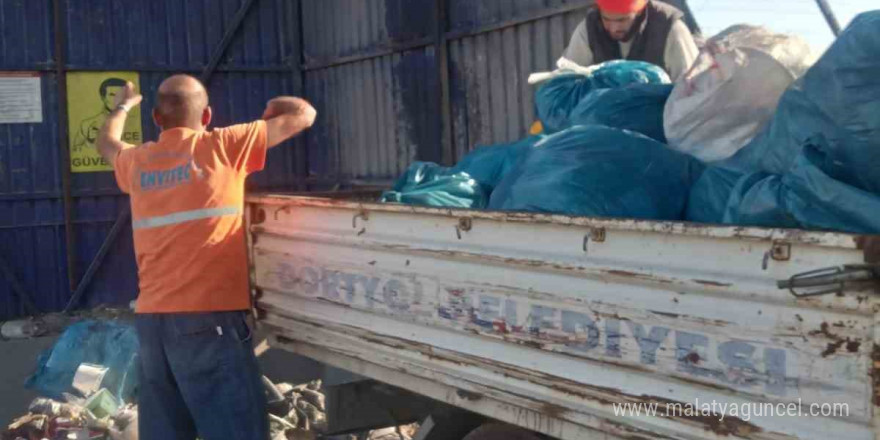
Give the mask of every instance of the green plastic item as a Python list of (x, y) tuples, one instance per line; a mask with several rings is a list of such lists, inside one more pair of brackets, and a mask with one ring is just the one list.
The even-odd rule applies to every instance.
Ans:
[(116, 413), (119, 407), (119, 404), (113, 394), (106, 389), (101, 389), (87, 400), (84, 407), (91, 412), (96, 419), (102, 419), (110, 416)]

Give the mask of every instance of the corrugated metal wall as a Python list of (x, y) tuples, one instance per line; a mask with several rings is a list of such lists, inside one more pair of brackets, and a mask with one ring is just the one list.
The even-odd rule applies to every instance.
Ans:
[[(534, 121), (533, 88), (526, 83), (530, 73), (552, 69), (593, 0), (307, 0), (303, 1), (305, 77), (306, 93), (323, 115), (309, 137), (309, 172), (338, 181), (373, 182), (384, 183), (397, 177), (412, 160), (422, 160), (452, 163), (477, 146), (513, 141), (524, 136)], [(687, 12), (690, 26), (697, 30), (685, 0), (666, 0)], [(444, 94), (449, 106), (444, 107)]]
[(534, 121), (534, 88), (526, 82), (530, 73), (551, 70), (567, 45), (575, 28), (585, 16), (584, 1), (538, 0), (511, 2), (470, 2), (466, 0), (452, 0), (449, 26), (453, 31), (463, 32), (488, 25), (537, 16), (542, 18), (518, 24), (506, 25), (502, 28), (450, 41), (451, 77), (453, 83), (454, 145), (457, 159), (476, 146), (513, 141), (522, 138)]
[[(66, 183), (59, 138), (58, 73), (83, 70), (139, 70), (148, 110), (159, 82), (171, 72), (199, 73), (205, 68), (243, 5), (253, 4), (209, 85), (217, 126), (259, 117), (266, 100), (278, 94), (303, 93), (319, 110), (318, 124), (294, 146), (271, 150), (267, 170), (250, 179), (251, 189), (285, 191), (334, 188), (340, 185), (385, 184), (400, 175), (414, 159), (452, 164), (476, 146), (512, 141), (525, 135), (534, 118), (532, 88), (525, 82), (529, 73), (551, 69), (592, 0), (0, 0), (0, 70), (40, 71), (43, 79), (44, 124), (0, 125), (0, 254), (42, 310), (62, 309), (127, 204), (109, 173), (73, 174)], [(124, 303), (134, 297), (137, 288), (130, 227), (127, 223), (112, 245), (85, 298), (85, 304)], [(25, 312), (7, 280), (0, 283), (0, 319)], [(56, 70), (54, 11), (56, 1), (61, 17), (61, 45), (66, 62), (60, 72)], [(70, 236), (66, 232), (64, 190), (72, 192)], [(142, 119), (146, 139), (156, 138), (156, 131), (146, 110)], [(74, 242), (73, 274), (68, 274), (67, 242)], [(669, 1), (680, 6), (683, 0)]]
[(400, 51), (391, 50), (392, 45), (424, 40), (429, 36), (433, 0), (315, 0), (303, 2), (303, 38), (306, 67), (306, 94), (320, 112), (319, 122), (309, 136), (310, 171), (333, 180), (389, 178), (398, 174), (416, 157), (428, 157), (440, 149), (439, 134), (431, 110), (437, 107), (437, 76), (433, 48), (424, 46)]
[[(54, 7), (53, 0), (0, 0), (0, 71), (38, 71), (42, 77), (44, 123), (0, 125), (0, 257), (8, 263), (14, 275), (42, 311), (60, 310), (67, 304), (72, 292), (70, 278), (76, 286), (100, 249), (118, 215), (127, 208), (128, 199), (120, 194), (111, 173), (72, 174), (70, 178), (75, 265), (75, 273), (68, 274), (63, 196), (65, 167), (61, 166), (60, 125), (55, 45)], [(119, 70), (140, 71), (140, 84), (146, 99), (144, 107), (150, 109), (156, 88), (163, 78), (174, 72), (201, 73), (245, 0), (62, 0), (63, 31), (58, 35), (62, 40), (67, 71)], [(289, 0), (256, 0), (236, 33), (209, 86), (217, 126), (258, 118), (271, 96), (300, 93), (298, 2)], [(125, 304), (135, 297), (137, 290), (130, 222), (126, 222), (84, 295), (83, 305)], [(267, 170), (253, 177), (249, 183), (253, 188), (286, 190), (300, 188), (304, 182), (306, 167), (305, 148), (284, 147), (271, 150)], [(10, 281), (0, 271), (0, 320), (25, 314), (25, 307), (12, 290)], [(144, 137), (151, 140), (158, 135), (147, 110), (143, 112)]]
[[(451, 163), (477, 145), (511, 141), (524, 136), (533, 120), (533, 89), (525, 82), (530, 73), (552, 68), (590, 1), (580, 0), (339, 0), (304, 1), (303, 5), (306, 94), (323, 114), (308, 140), (311, 173), (332, 176), (339, 181), (382, 182), (395, 178), (415, 159)], [(443, 75), (448, 83), (448, 140), (444, 144)], [(441, 52), (447, 50), (448, 70), (443, 73)]]

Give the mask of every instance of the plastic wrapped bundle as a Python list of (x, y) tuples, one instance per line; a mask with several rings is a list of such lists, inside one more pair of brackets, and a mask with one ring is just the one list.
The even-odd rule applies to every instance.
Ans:
[(36, 372), (27, 380), (26, 387), (53, 399), (62, 400), (64, 393), (73, 393), (72, 384), (77, 370), (83, 363), (103, 366), (108, 370), (101, 383), (101, 387), (107, 389), (118, 399), (124, 402), (132, 402), (137, 386), (136, 366), (138, 361), (139, 342), (133, 326), (119, 322), (84, 321), (69, 326), (52, 348), (40, 356)]
[(433, 163), (415, 162), (409, 168), (405, 174), (398, 179), (392, 191), (386, 191), (379, 200), (384, 203), (398, 203), (425, 206), (481, 209), (486, 207), (488, 200), (488, 194), (480, 184), (465, 172), (453, 172), (449, 169)]
[(824, 149), (825, 162), (816, 165), (830, 177), (871, 193), (880, 194), (880, 94), (880, 30), (880, 10), (859, 15), (812, 68), (784, 94), (772, 122), (765, 131), (724, 165), (748, 172), (761, 171), (774, 174), (783, 174), (791, 168), (805, 146), (819, 135), (826, 141), (813, 145)]
[(672, 91), (673, 86), (664, 84), (637, 84), (619, 88), (595, 90), (582, 100), (570, 114), (570, 119), (573, 125), (600, 125), (633, 131), (642, 134), (660, 142), (667, 143), (664, 131), (663, 115), (666, 102)]
[(557, 71), (553, 73), (551, 79), (543, 83), (536, 93), (535, 101), (536, 113), (542, 123), (546, 133), (553, 133), (572, 126), (570, 118), (571, 113), (590, 92), (600, 89), (617, 88), (635, 84), (667, 84), (671, 82), (668, 75), (659, 67), (649, 63), (638, 61), (614, 60), (585, 69)]
[(515, 143), (479, 147), (464, 157), (456, 166), (452, 168), (452, 172), (463, 172), (469, 175), (491, 193), (498, 184), (532, 148), (535, 144), (545, 137), (543, 136), (532, 136)]
[(554, 213), (583, 216), (620, 217), (663, 220), (681, 220), (683, 216), (691, 184), (698, 177), (703, 166), (695, 159), (668, 149), (662, 144), (644, 136), (622, 130), (598, 126), (577, 126), (548, 137), (537, 144), (533, 150), (497, 187), (490, 200), (489, 209)]

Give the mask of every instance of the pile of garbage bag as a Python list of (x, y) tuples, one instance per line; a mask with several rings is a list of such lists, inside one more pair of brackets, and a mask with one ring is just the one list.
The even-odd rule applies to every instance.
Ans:
[(673, 85), (663, 84), (636, 84), (618, 88), (596, 90), (585, 97), (571, 112), (569, 118), (573, 126), (581, 125), (590, 126), (603, 126), (630, 131), (644, 135), (665, 144), (667, 140), (665, 135), (663, 114), (668, 99), (673, 89)]
[[(536, 93), (536, 112), (545, 131), (540, 135), (507, 146), (480, 148), (462, 161), (466, 167), (443, 168), (433, 164), (416, 164), (419, 169), (431, 166), (438, 176), (455, 176), (467, 180), (468, 192), (449, 186), (443, 191), (467, 202), (450, 205), (425, 185), (439, 180), (423, 179), (414, 185), (398, 185), (395, 191), (427, 190), (416, 198), (386, 197), (385, 201), (482, 209), (545, 212), (573, 215), (688, 221), (737, 225), (831, 230), (880, 234), (880, 74), (880, 10), (859, 15), (817, 62), (803, 40), (748, 26), (736, 26), (711, 39), (696, 66), (673, 86), (658, 67), (630, 61), (615, 61), (583, 69), (562, 64), (557, 72), (532, 75), (530, 83), (540, 83)], [(505, 156), (503, 171), (481, 174), (468, 172), (481, 168), (484, 160), (493, 171), (499, 156)], [(407, 184), (418, 181), (405, 176)]]
[(432, 163), (418, 162), (411, 164), (406, 173), (399, 178), (392, 190), (384, 193), (380, 200), (386, 203), (392, 202), (425, 206), (462, 208), (469, 209), (485, 209), (488, 205), (490, 194), (502, 180), (543, 136), (532, 136), (514, 144), (489, 146), (479, 148), (463, 158), (455, 167), (449, 168)]
[[(545, 134), (528, 137), (514, 143), (477, 148), (453, 167), (447, 168), (433, 163), (415, 162), (381, 198), (381, 202), (474, 209), (535, 210), (543, 212), (560, 212), (575, 215), (629, 216), (634, 213), (628, 209), (650, 199), (652, 205), (638, 208), (641, 218), (682, 219), (688, 186), (680, 184), (680, 167), (688, 170), (686, 181), (692, 181), (693, 161), (685, 156), (663, 148), (663, 107), (672, 90), (668, 75), (657, 66), (637, 61), (612, 61), (586, 69), (568, 66), (550, 76), (537, 92), (536, 111), (541, 116)], [(670, 181), (669, 185), (651, 183), (655, 188), (674, 189), (675, 193), (642, 191), (643, 182), (655, 177)], [(649, 170), (638, 183), (620, 176), (639, 170)], [(615, 200), (622, 190), (632, 197), (622, 201)], [(556, 167), (561, 163), (572, 168), (563, 173)], [(664, 200), (654, 202), (650, 194), (663, 196)], [(576, 151), (585, 145), (593, 145), (589, 150)]]
[(718, 223), (811, 229), (825, 229), (859, 233), (880, 233), (880, 120), (880, 14), (880, 10), (859, 15), (813, 67), (784, 93), (771, 123), (755, 138), (734, 156), (716, 165), (723, 171), (708, 171), (692, 188), (688, 220)]
[(489, 209), (497, 210), (554, 213), (561, 212), (581, 216), (626, 217), (645, 219), (679, 219), (683, 217), (691, 184), (700, 174), (703, 166), (697, 160), (667, 148), (663, 144), (644, 136), (604, 126), (576, 126), (550, 136), (536, 144), (532, 152), (500, 184), (491, 196)]

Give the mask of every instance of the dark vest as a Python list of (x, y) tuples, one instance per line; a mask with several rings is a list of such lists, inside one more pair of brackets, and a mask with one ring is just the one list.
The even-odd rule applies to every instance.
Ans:
[[(626, 59), (631, 60), (645, 61), (657, 65), (666, 70), (665, 59), (665, 51), (669, 33), (676, 22), (684, 17), (683, 13), (674, 7), (658, 1), (651, 0), (644, 11), (640, 14), (633, 26), (630, 40), (632, 44), (628, 55)], [(599, 63), (623, 58), (618, 41), (613, 40), (603, 26), (600, 11), (595, 7), (591, 7), (587, 13), (586, 24), (590, 48), (593, 54), (595, 63)]]

